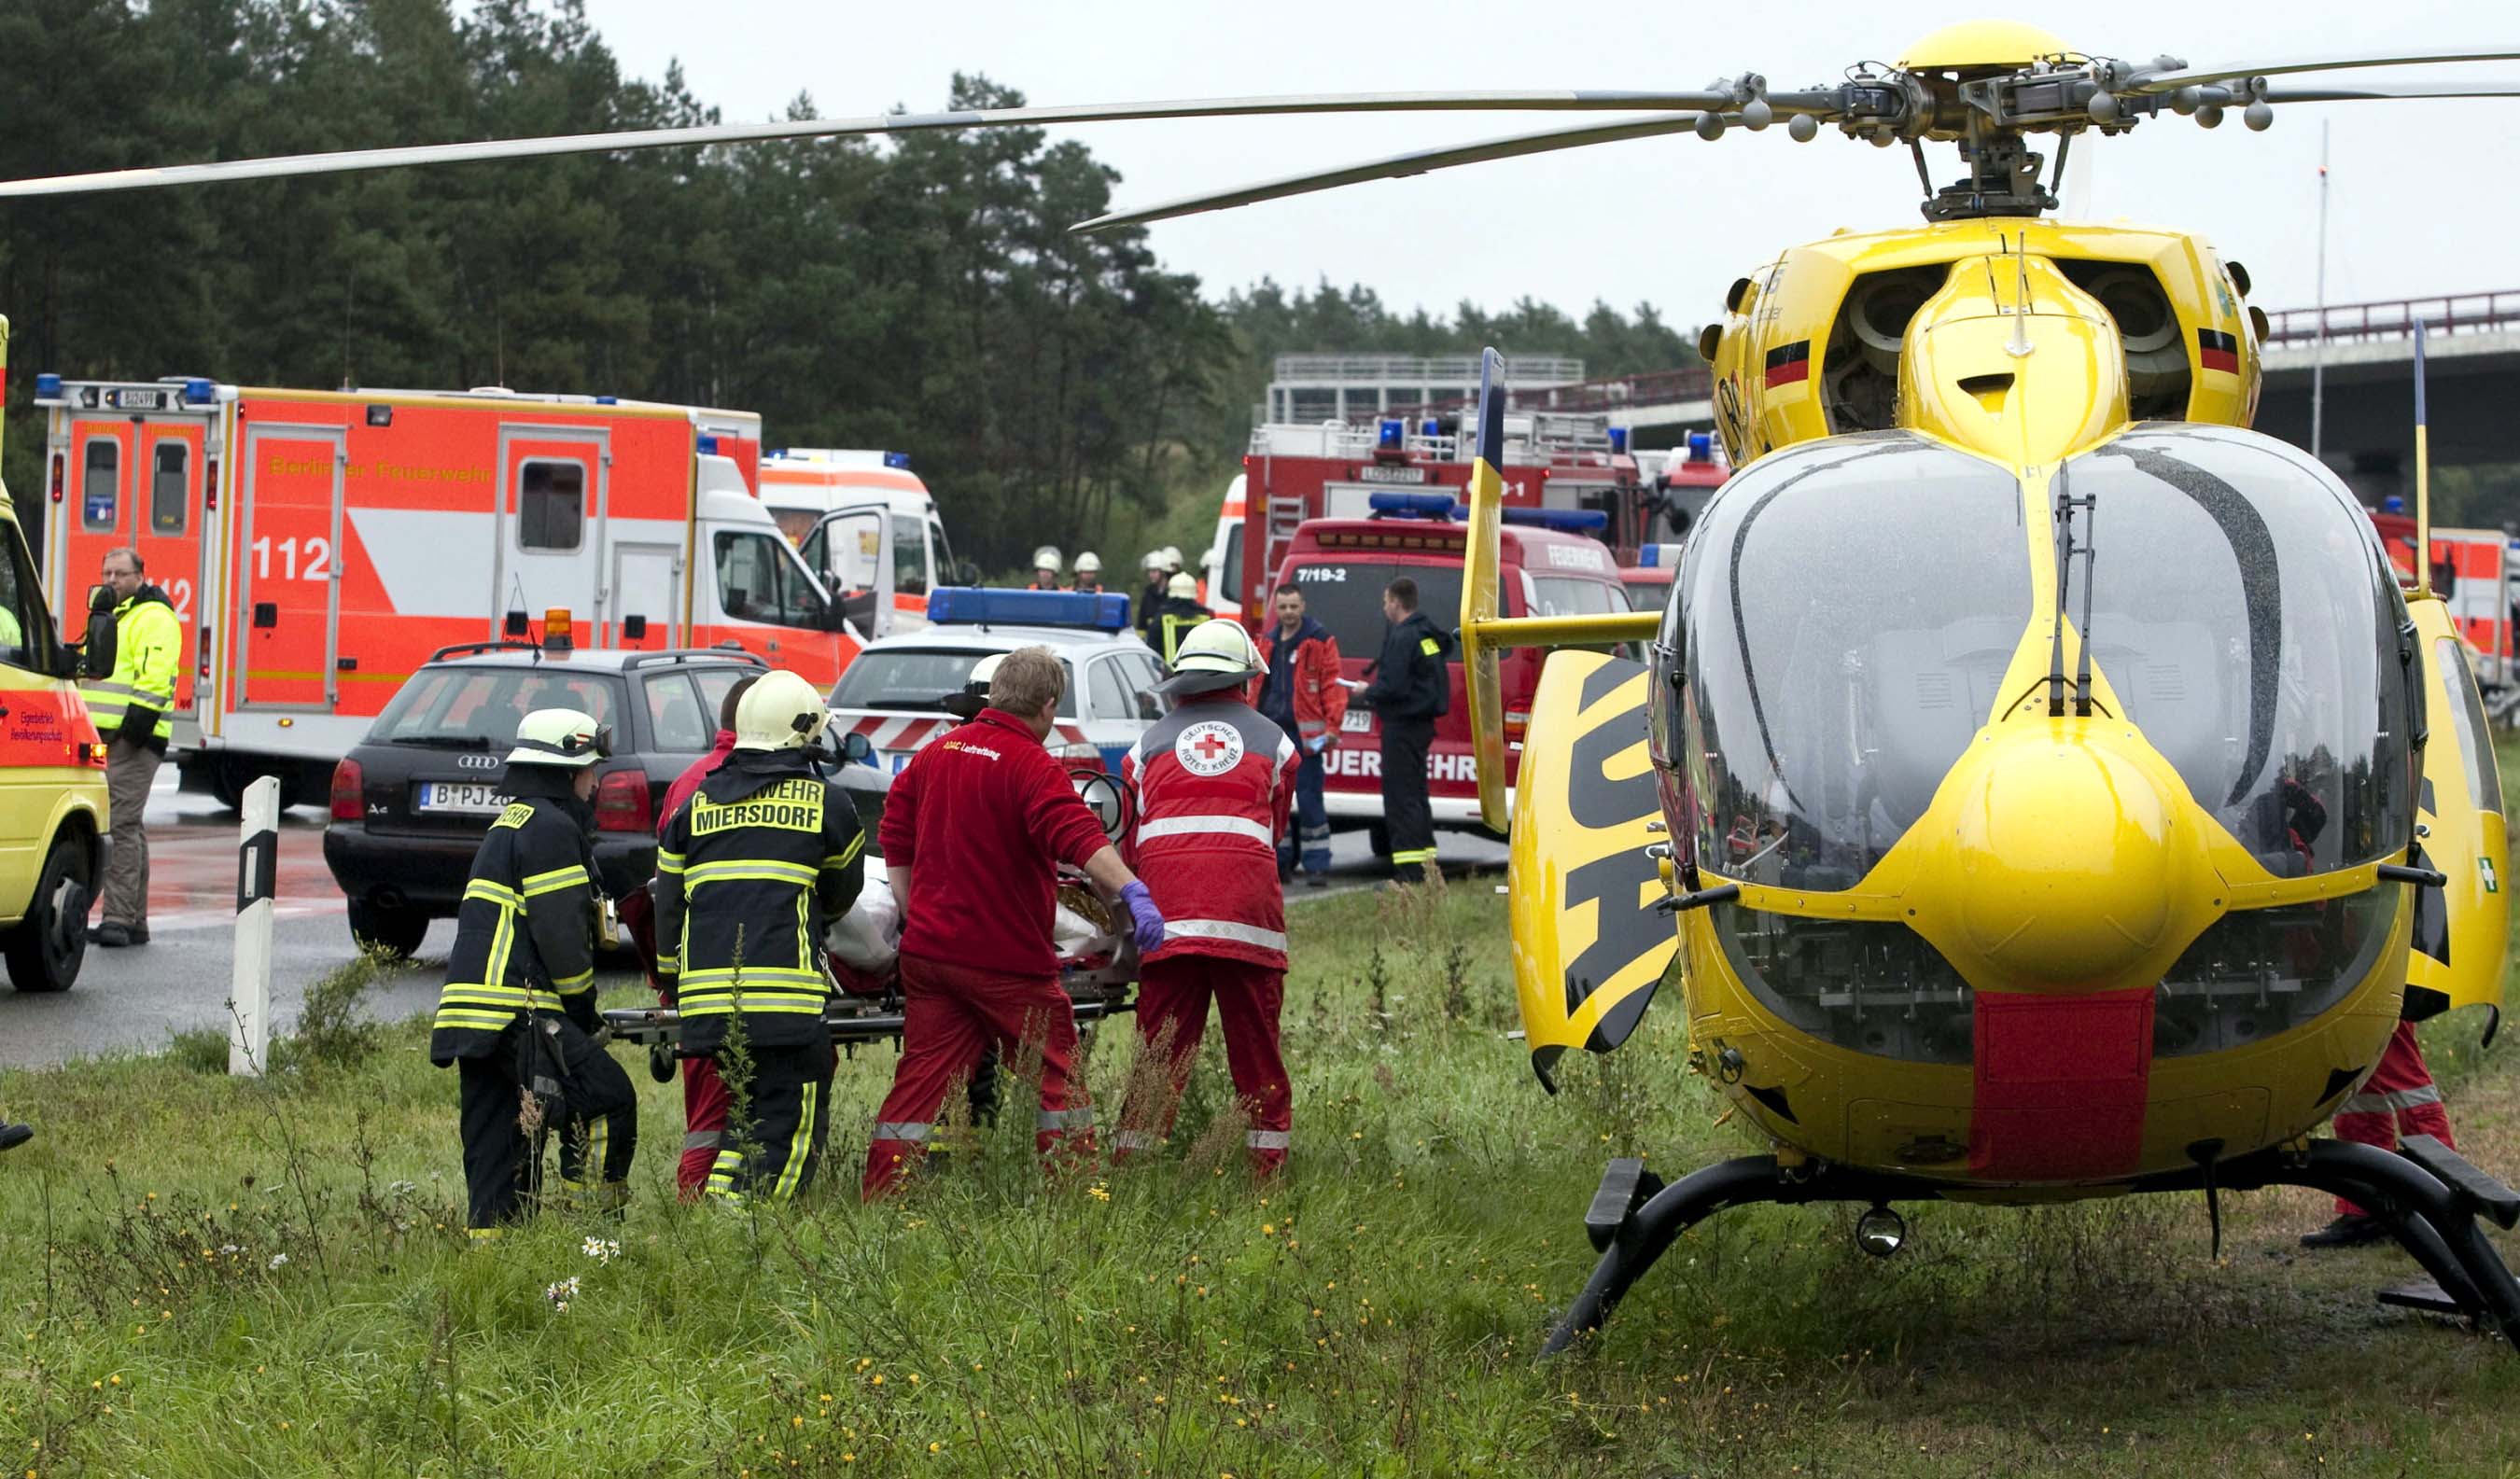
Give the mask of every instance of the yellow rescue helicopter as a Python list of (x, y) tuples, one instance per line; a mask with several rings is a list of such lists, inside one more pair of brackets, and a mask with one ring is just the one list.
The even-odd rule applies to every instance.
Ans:
[[(1497, 657), (1507, 647), (1649, 643), (1649, 663), (1565, 650), (1549, 663), (1528, 724), (1511, 822), (1513, 957), (1532, 1061), (1545, 1084), (1567, 1049), (1615, 1050), (1665, 979), (1680, 987), (1693, 1054), (1769, 1146), (1663, 1186), (1636, 1161), (1613, 1161), (1586, 1222), (1602, 1259), (1551, 1347), (1589, 1331), (1684, 1229), (1727, 1205), (1855, 1200), (1868, 1250), (1896, 1249), (1901, 1199), (2018, 1201), (2301, 1184), (2349, 1196), (2381, 1218), (2459, 1311), (2520, 1342), (2520, 1291), (2477, 1223), (2520, 1224), (2520, 1195), (2423, 1136), (2395, 1155), (2312, 1135), (2371, 1073), (2405, 1014), (2500, 1003), (2505, 841), (2493, 755), (2462, 647), (2420, 574), (2402, 589), (2362, 508), (2317, 461), (2250, 430), (2265, 327), (2241, 271), (2194, 234), (2048, 221), (2071, 145), (2176, 116), (2265, 129), (2281, 103), (2520, 95), (2520, 82), (2323, 81), (2373, 67), (2520, 60), (2520, 45), (2200, 66), (2088, 56), (2026, 24), (1955, 25), (1826, 86), (1781, 92), (1753, 72), (1692, 91), (1387, 93), (989, 110), (380, 149), (0, 183), (0, 199), (586, 152), (1120, 119), (1403, 111), (1548, 111), (1628, 115), (1275, 180), (1096, 218), (1078, 230), (1147, 222), (1428, 170), (1643, 137), (1784, 128), (1908, 148), (1925, 190), (1924, 225), (1791, 247), (1736, 284), (1702, 346), (1715, 367), (1718, 427), (1739, 471), (1705, 511), (1663, 613), (1504, 620), (1496, 611), (1501, 398), (1483, 394), (1462, 631), (1486, 821), (1508, 824)], [(1964, 174), (1936, 189), (1926, 145), (1958, 145)]]

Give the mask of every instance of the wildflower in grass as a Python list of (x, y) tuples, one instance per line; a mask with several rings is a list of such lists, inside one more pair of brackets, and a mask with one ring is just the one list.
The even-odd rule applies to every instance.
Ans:
[(547, 1286), (544, 1297), (555, 1306), (556, 1312), (564, 1313), (568, 1307), (568, 1303), (579, 1295), (580, 1281), (578, 1277), (572, 1276)]
[(276, 1271), (286, 1266), (289, 1262), (289, 1255), (283, 1252), (273, 1254), (267, 1264), (267, 1270)]
[(620, 1255), (620, 1245), (618, 1241), (599, 1238), (591, 1235), (583, 1239), (582, 1250), (585, 1256), (595, 1259), (601, 1263), (608, 1264)]

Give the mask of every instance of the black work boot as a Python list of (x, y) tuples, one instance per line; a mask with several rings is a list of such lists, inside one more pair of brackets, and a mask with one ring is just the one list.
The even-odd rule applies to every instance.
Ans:
[(2388, 1240), (2391, 1235), (2387, 1227), (2376, 1218), (2361, 1214), (2343, 1214), (2322, 1229), (2303, 1235), (2299, 1240), (2302, 1247), (2315, 1249), (2357, 1247)]
[(118, 921), (109, 920), (90, 929), (88, 938), (91, 942), (107, 948), (122, 948), (134, 943), (132, 931), (128, 926)]

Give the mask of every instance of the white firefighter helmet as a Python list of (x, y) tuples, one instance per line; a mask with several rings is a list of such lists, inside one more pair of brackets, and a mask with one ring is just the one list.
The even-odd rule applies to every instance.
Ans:
[(1073, 569), (1078, 575), (1099, 574), (1102, 566), (1098, 555), (1093, 552), (1081, 552), (1074, 561)]
[(1163, 553), (1159, 550), (1150, 550), (1142, 559), (1142, 568), (1148, 572), (1162, 573), (1166, 567)]
[(1185, 572), (1172, 574), (1167, 583), (1166, 592), (1168, 598), (1196, 600), (1198, 595), (1196, 579)]
[(1166, 546), (1162, 552), (1164, 566), (1168, 571), (1181, 572), (1185, 565), (1184, 556), (1178, 547)]
[(519, 722), (507, 763), (580, 769), (594, 764), (609, 755), (611, 732), (583, 711), (567, 708), (545, 708), (531, 711)]
[(1239, 621), (1218, 618), (1199, 623), (1183, 637), (1173, 661), (1173, 676), (1158, 685), (1155, 691), (1171, 696), (1239, 686), (1258, 674), (1263, 664), (1253, 640)]
[(1045, 546), (1037, 549), (1033, 555), (1033, 567), (1037, 570), (1048, 570), (1055, 574), (1061, 570), (1061, 554), (1056, 547)]
[(738, 703), (735, 729), (737, 749), (761, 751), (803, 747), (815, 742), (831, 717), (817, 689), (799, 675), (784, 669), (772, 671), (758, 679)]
[(988, 697), (995, 674), (1003, 660), (1005, 653), (993, 652), (982, 657), (971, 669), (962, 690), (939, 700), (940, 707), (959, 718), (967, 720), (976, 717), (988, 704)]

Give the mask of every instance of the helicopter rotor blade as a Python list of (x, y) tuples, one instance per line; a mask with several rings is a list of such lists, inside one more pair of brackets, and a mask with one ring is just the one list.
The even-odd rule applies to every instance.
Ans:
[(2186, 86), (2227, 81), (2240, 78), (2404, 65), (2439, 65), (2477, 62), (2520, 60), (2520, 49), (2447, 48), (2363, 56), (2343, 55), (2285, 59), (2218, 67), (2189, 67), (2142, 75), (2126, 90), (2158, 94)]
[(0, 182), (0, 199), (82, 194), (421, 165), (643, 150), (963, 129), (1171, 118), (1373, 112), (1490, 111), (1593, 112), (1693, 111), (1735, 106), (1736, 96), (1729, 92), (1519, 91), (1355, 93), (1037, 107), (698, 126), (347, 151), (107, 171)]
[(1410, 177), (1455, 166), (1616, 142), (1692, 132), (1701, 113), (1689, 112), (1663, 118), (1630, 120), (1497, 138), (1467, 145), (1418, 151), (1331, 169), (1277, 178), (1228, 190), (1182, 198), (1140, 208), (1109, 213), (1069, 227), (1072, 232), (1087, 233), (1239, 206), (1371, 181)]
[(2360, 86), (2305, 85), (2289, 86), (2270, 85), (2265, 98), (2271, 103), (2294, 103), (2372, 100), (2406, 100), (2520, 97), (2520, 81), (2506, 79), (2460, 83), (2456, 82), (2433, 83), (2385, 79)]

